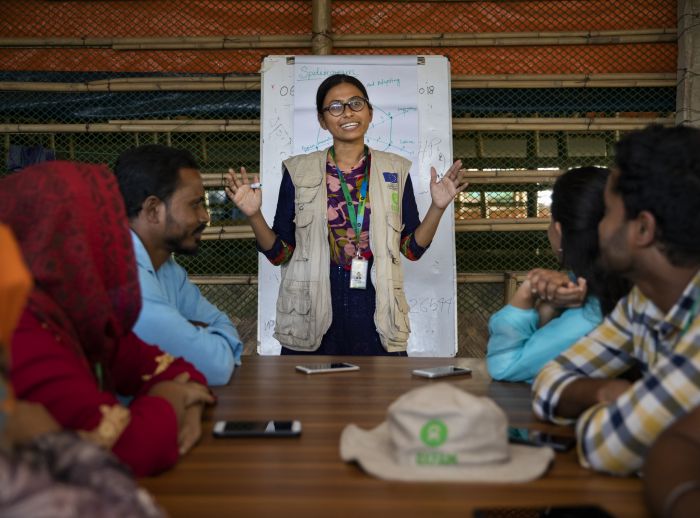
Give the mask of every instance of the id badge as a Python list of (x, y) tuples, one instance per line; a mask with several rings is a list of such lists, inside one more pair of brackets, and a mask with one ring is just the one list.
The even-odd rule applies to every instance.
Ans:
[(353, 257), (351, 264), (350, 288), (361, 289), (366, 289), (367, 285), (368, 261), (362, 257)]

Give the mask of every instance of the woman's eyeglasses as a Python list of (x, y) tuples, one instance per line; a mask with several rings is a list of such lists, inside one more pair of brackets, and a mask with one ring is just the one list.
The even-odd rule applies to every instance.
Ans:
[(369, 102), (368, 100), (362, 97), (352, 97), (346, 102), (344, 102), (337, 100), (332, 101), (329, 105), (323, 108), (323, 111), (327, 111), (333, 116), (338, 117), (344, 113), (346, 105), (353, 111), (357, 112), (361, 111)]

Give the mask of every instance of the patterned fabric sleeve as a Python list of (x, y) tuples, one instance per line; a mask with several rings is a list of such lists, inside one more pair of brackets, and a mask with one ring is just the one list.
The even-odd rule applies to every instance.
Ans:
[(263, 250), (256, 244), (258, 250), (274, 265), (279, 265), (284, 264), (290, 260), (295, 248), (295, 237), (294, 210), (295, 189), (289, 173), (285, 167), (278, 197), (278, 202), (273, 225), (272, 230), (277, 235), (277, 239), (270, 250)]
[(669, 355), (660, 360), (650, 371), (612, 404), (595, 406), (587, 410), (580, 418), (577, 425), (577, 435), (579, 439), (579, 457), (583, 465), (601, 471), (624, 475), (640, 470), (645, 457), (653, 442), (663, 430), (700, 403), (700, 319), (696, 319), (697, 323), (692, 330), (685, 335)]
[(402, 200), (402, 210), (404, 227), (401, 234), (400, 251), (406, 258), (412, 261), (416, 261), (423, 255), (430, 245), (423, 247), (417, 244), (414, 235), (416, 228), (420, 225), (420, 221), (410, 175), (407, 177)]
[(623, 299), (601, 325), (553, 360), (547, 363), (536, 378), (533, 387), (533, 410), (538, 417), (559, 424), (572, 424), (575, 420), (557, 416), (555, 412), (562, 393), (566, 386), (577, 379), (592, 378), (613, 378), (637, 363), (632, 354), (632, 335), (628, 309), (627, 299)]
[(284, 264), (290, 260), (293, 254), (295, 247), (292, 245), (284, 241), (278, 236), (270, 250), (265, 251), (258, 249), (270, 262), (272, 264), (276, 266)]
[[(180, 373), (188, 373), (192, 381), (205, 384), (205, 378), (188, 363), (181, 359), (162, 358), (163, 354), (157, 347), (146, 345), (131, 333), (119, 341), (115, 357), (105, 369), (105, 376), (114, 380), (117, 392), (124, 395), (135, 396), (128, 408), (115, 413), (115, 406), (120, 405), (114, 393), (100, 389), (97, 376), (89, 364), (75, 353), (75, 349), (46, 329), (32, 314), (25, 310), (13, 339), (11, 380), (18, 398), (43, 404), (63, 428), (81, 431), (101, 445), (112, 446), (113, 453), (133, 470), (137, 476), (153, 475), (172, 467), (179, 459), (178, 440), (178, 425), (174, 409), (165, 399), (148, 395), (148, 390), (157, 382), (175, 378)], [(128, 425), (123, 427), (122, 418), (127, 413)], [(142, 380), (144, 375), (150, 378), (146, 381)]]
[[(694, 324), (670, 350), (657, 350), (659, 357), (646, 359), (652, 367), (624, 393), (612, 403), (594, 405), (580, 416), (577, 423), (578, 451), (582, 465), (601, 471), (617, 474), (629, 474), (640, 469), (648, 449), (659, 434), (676, 420), (700, 403), (700, 318), (696, 317)], [(536, 380), (534, 404), (535, 412), (541, 417), (560, 422), (554, 414), (558, 400), (564, 387), (570, 382), (580, 377), (603, 378), (614, 378), (636, 362), (632, 354), (632, 325), (644, 316), (634, 311), (634, 303), (624, 299), (600, 327), (548, 365)]]

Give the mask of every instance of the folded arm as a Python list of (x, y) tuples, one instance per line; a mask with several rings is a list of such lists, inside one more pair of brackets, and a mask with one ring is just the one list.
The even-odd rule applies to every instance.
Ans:
[(493, 315), (489, 322), (489, 340), (487, 348), (487, 366), (490, 374), (494, 379), (510, 381), (532, 381), (546, 363), (553, 359), (595, 328), (600, 322), (600, 314), (597, 310), (597, 302), (592, 302), (584, 308), (569, 309), (543, 327), (539, 327), (539, 314), (535, 308), (523, 309), (509, 304)]
[[(173, 407), (164, 398), (146, 395), (149, 387), (161, 380), (173, 377), (186, 371), (194, 381), (204, 381), (202, 376), (183, 360), (171, 361), (159, 371), (162, 361), (156, 361), (164, 354), (156, 348), (145, 345), (132, 335), (119, 346), (114, 369), (107, 369), (119, 392), (136, 396), (127, 411), (120, 406), (114, 393), (100, 389), (93, 367), (68, 344), (58, 340), (29, 313), (25, 312), (13, 338), (13, 359), (11, 379), (19, 399), (42, 403), (63, 428), (99, 435), (101, 444), (111, 446), (113, 452), (139, 476), (151, 475), (172, 467), (178, 459), (178, 424)], [(128, 413), (128, 420), (123, 429), (105, 417), (105, 410), (121, 408)]]
[(638, 362), (633, 354), (631, 311), (623, 300), (601, 326), (545, 367), (535, 381), (533, 407), (538, 417), (561, 423), (571, 422), (578, 416), (577, 429), (579, 456), (582, 464), (597, 470), (618, 474), (627, 474), (640, 469), (645, 455), (655, 438), (676, 419), (700, 403), (700, 331), (689, 332), (669, 351), (657, 350), (659, 357), (646, 360), (653, 366), (634, 385), (616, 378)]
[(189, 281), (185, 271), (175, 264), (166, 264), (162, 268), (169, 268), (167, 281), (171, 296), (167, 297), (162, 288), (148, 271), (139, 270), (144, 305), (133, 331), (145, 342), (154, 344), (174, 356), (182, 357), (191, 363), (206, 376), (209, 385), (223, 385), (229, 382), (235, 364), (239, 364), (242, 347), (237, 331), (227, 316), (206, 300), (201, 294), (198, 288)]

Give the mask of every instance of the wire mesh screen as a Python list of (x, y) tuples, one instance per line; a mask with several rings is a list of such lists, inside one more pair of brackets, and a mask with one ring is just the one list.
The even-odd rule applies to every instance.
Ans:
[[(330, 1), (330, 27), (322, 32), (336, 54), (440, 54), (450, 57), (452, 76), (453, 155), (463, 160), (471, 185), (455, 202), (458, 303), (459, 355), (483, 356), (489, 315), (503, 305), (506, 297), (506, 272), (524, 272), (535, 267), (558, 267), (546, 237), (552, 184), (561, 170), (584, 165), (610, 166), (615, 143), (623, 133), (651, 122), (669, 123), (675, 113), (677, 44), (675, 1), (639, 0), (618, 3), (601, 0), (533, 1)], [(212, 223), (198, 256), (179, 258), (210, 300), (232, 316), (249, 351), (255, 350), (258, 252), (244, 218), (224, 196), (220, 175), (231, 166), (259, 170), (260, 64), (266, 54), (310, 54), (315, 33), (312, 1), (150, 0), (127, 2), (116, 0), (88, 1), (4, 0), (0, 25), (0, 121), (5, 159), (0, 166), (0, 175), (34, 162), (54, 158), (113, 164), (119, 152), (139, 144), (159, 143), (190, 150), (202, 166)]]

